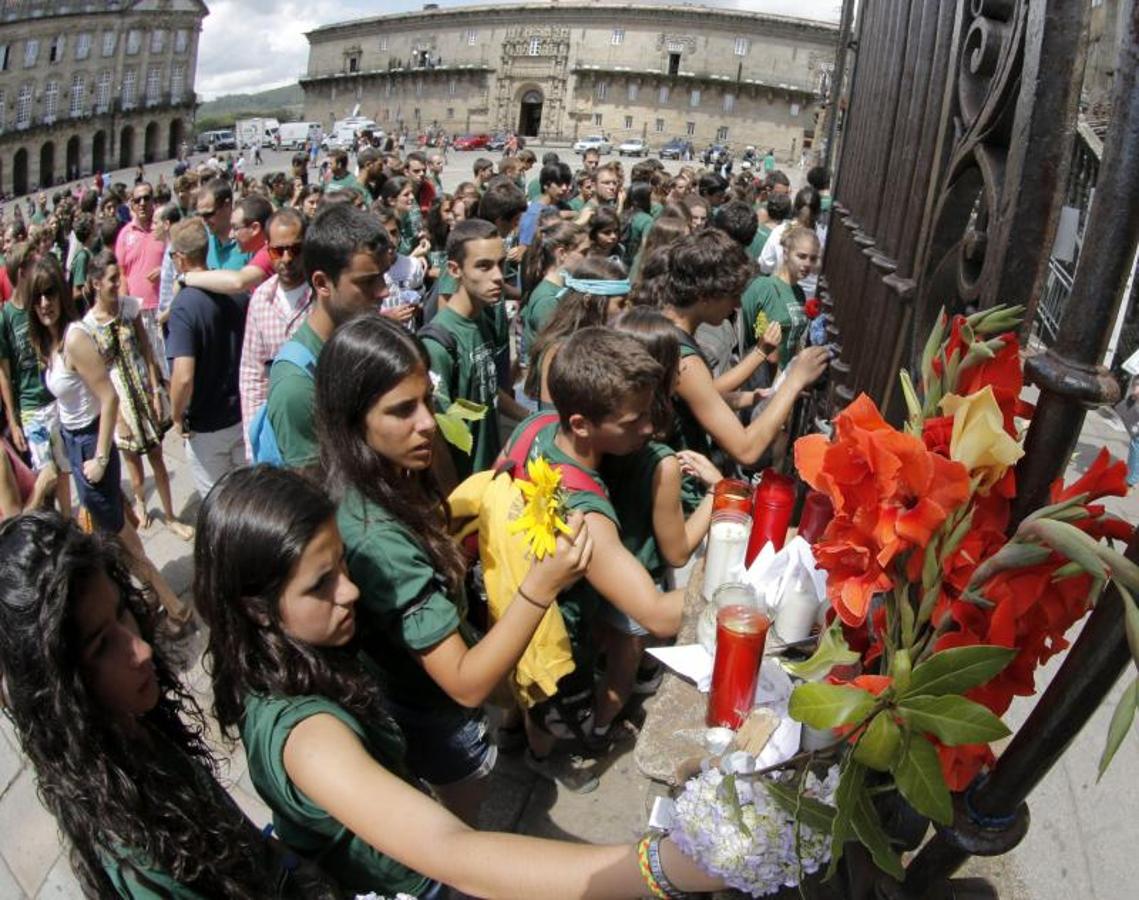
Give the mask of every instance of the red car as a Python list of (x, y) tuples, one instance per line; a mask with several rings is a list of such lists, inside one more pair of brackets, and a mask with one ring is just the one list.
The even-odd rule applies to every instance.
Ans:
[(456, 150), (464, 151), (471, 150), (485, 149), (489, 143), (490, 135), (483, 133), (481, 134), (469, 134), (460, 136), (455, 139), (452, 146)]

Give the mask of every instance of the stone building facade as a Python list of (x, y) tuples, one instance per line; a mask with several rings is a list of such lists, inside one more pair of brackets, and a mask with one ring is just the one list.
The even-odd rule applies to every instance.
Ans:
[(201, 21), (209, 10), (199, 0), (7, 0), (0, 9), (0, 194), (14, 196), (90, 174), (174, 157), (183, 141), (190, 141), (195, 107), (194, 83)]
[(307, 34), (310, 45), (307, 73), (300, 79), (305, 95), (305, 118), (326, 125), (349, 114), (356, 105), (385, 129), (420, 132), (439, 127), (453, 134), (512, 130), (543, 140), (569, 140), (604, 132), (614, 143), (638, 136), (655, 148), (674, 137), (688, 138), (698, 147), (719, 140), (739, 149), (749, 144), (793, 158), (812, 139), (818, 104), (833, 68), (838, 26), (826, 23), (709, 7), (549, 0), (516, 4), (440, 9), (429, 3), (422, 12), (374, 17), (321, 27)]

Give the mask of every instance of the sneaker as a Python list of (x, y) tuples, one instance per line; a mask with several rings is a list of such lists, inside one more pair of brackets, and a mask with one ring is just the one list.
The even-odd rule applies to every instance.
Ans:
[(639, 729), (627, 719), (622, 718), (602, 728), (594, 727), (590, 734), (588, 750), (596, 754), (608, 752), (616, 747), (635, 742), (639, 734)]
[(664, 668), (660, 663), (647, 663), (643, 662), (638, 669), (632, 693), (636, 695), (650, 695), (656, 692), (663, 680)]
[(572, 792), (582, 794), (594, 791), (599, 785), (599, 780), (593, 772), (592, 768), (582, 757), (553, 753), (542, 759), (536, 758), (528, 748), (525, 754), (525, 763), (528, 769), (540, 776), (559, 785)]

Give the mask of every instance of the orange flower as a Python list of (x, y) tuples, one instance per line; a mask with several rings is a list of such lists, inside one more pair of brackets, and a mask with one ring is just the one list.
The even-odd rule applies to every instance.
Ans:
[(835, 437), (831, 442), (819, 434), (801, 438), (795, 445), (796, 468), (807, 483), (829, 496), (835, 508), (835, 517), (814, 548), (818, 564), (828, 572), (828, 596), (843, 622), (858, 626), (865, 620), (873, 595), (894, 586), (890, 566), (899, 555), (916, 548), (924, 548), (952, 511), (969, 498), (970, 484), (965, 467), (928, 450), (919, 438), (898, 431), (887, 424), (867, 395), (861, 395), (835, 418)]

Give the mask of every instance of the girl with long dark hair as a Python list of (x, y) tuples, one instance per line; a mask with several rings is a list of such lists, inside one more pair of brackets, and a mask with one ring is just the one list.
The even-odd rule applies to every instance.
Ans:
[[(290, 847), (306, 857), (319, 856), (325, 870), (337, 877), (344, 892), (407, 893), (424, 898), (441, 896), (440, 881), (474, 897), (615, 898), (642, 896), (650, 891), (639, 874), (635, 847), (573, 844), (507, 834), (476, 832), (416, 788), (408, 763), (427, 749), (409, 734), (407, 742), (383, 708), (385, 698), (373, 659), (355, 649), (354, 636), (366, 628), (367, 590), (353, 582), (353, 554), (341, 540), (335, 508), (319, 488), (296, 472), (262, 466), (229, 472), (206, 498), (198, 519), (195, 592), (204, 598), (204, 613), (212, 628), (208, 659), (219, 721), (227, 732), (240, 731), (255, 786), (274, 812), (275, 830)], [(672, 891), (712, 890), (716, 885), (666, 839), (658, 843), (663, 873)], [(425, 399), (418, 391), (411, 414), (380, 401), (358, 428), (369, 433), (391, 415), (403, 421), (382, 426), (411, 434)], [(576, 546), (563, 537), (554, 556), (578, 557), (584, 530)], [(413, 339), (387, 323), (390, 338)], [(339, 330), (324, 352), (347, 330), (361, 319)], [(519, 596), (508, 611), (530, 603)]]
[(645, 235), (653, 223), (652, 209), (653, 189), (651, 182), (638, 181), (632, 183), (628, 191), (622, 216), (622, 226), (621, 230), (624, 253), (623, 261), (627, 267), (631, 267), (639, 254)]
[(103, 356), (119, 402), (119, 416), (115, 441), (125, 461), (132, 486), (140, 528), (146, 528), (150, 521), (144, 494), (143, 455), (150, 464), (167, 526), (178, 537), (189, 541), (193, 535), (192, 529), (178, 520), (173, 507), (169, 474), (163, 457), (162, 439), (171, 426), (169, 400), (163, 389), (159, 363), (154, 357), (152, 345), (142, 322), (138, 298), (120, 296), (121, 274), (113, 251), (103, 250), (89, 262), (89, 281), (94, 287), (94, 304), (82, 320)]
[(627, 307), (629, 288), (624, 268), (619, 262), (607, 259), (587, 258), (576, 264), (563, 280), (565, 291), (558, 299), (556, 308), (534, 340), (528, 351), (530, 360), (524, 387), (530, 397), (539, 401), (543, 408), (553, 408), (546, 384), (548, 370), (560, 343), (577, 331), (586, 327), (604, 325), (615, 318)]
[(118, 397), (96, 342), (80, 320), (58, 261), (50, 255), (39, 258), (27, 276), (27, 303), (32, 306), (28, 321), (28, 335), (43, 367), (45, 384), (57, 401), (63, 441), (80, 501), (97, 529), (118, 536), (131, 556), (137, 573), (152, 587), (169, 616), (175, 633), (191, 623), (193, 609), (180, 601), (147, 556), (133, 524), (126, 518), (120, 480), (119, 454), (112, 440), (118, 417)]
[(527, 248), (522, 264), (522, 291), (524, 305), (521, 313), (523, 325), (522, 354), (532, 344), (538, 332), (546, 323), (557, 307), (558, 297), (564, 287), (563, 272), (583, 259), (589, 248), (588, 235), (583, 227), (571, 222), (560, 222), (538, 230), (536, 238)]
[(465, 560), (448, 532), (448, 508), (431, 471), (436, 429), (428, 357), (420, 340), (379, 317), (365, 315), (340, 327), (323, 349), (316, 375), (316, 403), (321, 468), (339, 507), (337, 514), (350, 572), (362, 591), (360, 608), (364, 647), (388, 677), (387, 707), (418, 751), (411, 762), (414, 773), (430, 784), (445, 804), (469, 823), (474, 820), (496, 755), (479, 708), (519, 659), (546, 610), (560, 591), (584, 574), (593, 545), (579, 523), (571, 525), (575, 535), (571, 549), (533, 564), (505, 615), (476, 643), (466, 623)]
[(620, 217), (614, 209), (604, 206), (600, 206), (594, 210), (588, 225), (590, 244), (589, 256), (610, 259), (620, 262), (623, 256), (623, 252), (620, 246), (621, 228)]
[(205, 741), (206, 724), (200, 708), (154, 645), (153, 604), (129, 573), (130, 559), (116, 539), (84, 533), (52, 512), (27, 514), (0, 525), (0, 668), (3, 703), (24, 752), (35, 769), (39, 795), (71, 845), (70, 860), (86, 896), (103, 898), (245, 898), (325, 896), (315, 884), (290, 874), (282, 854), (265, 841), (214, 778), (216, 766)]

